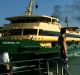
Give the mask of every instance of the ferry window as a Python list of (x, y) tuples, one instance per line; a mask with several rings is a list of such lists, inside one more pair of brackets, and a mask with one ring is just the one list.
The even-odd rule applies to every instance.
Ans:
[(24, 35), (35, 34), (37, 35), (37, 29), (24, 29), (23, 34)]
[(28, 22), (26, 23), (35, 22), (47, 22), (45, 23), (51, 22), (51, 18), (41, 17), (30, 17), (23, 19), (24, 18), (20, 19), (12, 20), (11, 23), (25, 23)]
[(50, 20), (52, 19), (43, 17), (41, 18), (40, 19), (41, 22), (46, 22), (47, 23), (52, 21)]
[(56, 19), (52, 19), (52, 22), (57, 22), (57, 20)]
[(10, 35), (21, 35), (22, 33), (22, 29), (15, 29), (10, 31)]
[(43, 30), (39, 30), (39, 35), (42, 35), (43, 34)]
[(36, 18), (38, 17), (30, 17), (26, 19), (26, 22), (51, 22), (51, 19), (50, 18), (40, 17)]
[(49, 35), (47, 36), (52, 35), (52, 33), (44, 30), (39, 30), (39, 35), (47, 35), (45, 36)]
[(25, 21), (25, 19), (21, 19), (16, 21), (18, 22), (16, 23), (24, 23)]
[(32, 18), (31, 21), (32, 22), (37, 22), (36, 18)]
[(26, 21), (26, 19), (19, 19), (15, 20), (12, 20), (11, 23), (25, 23)]
[(39, 31), (39, 35), (43, 35), (50, 36), (59, 36), (59, 32), (55, 32), (54, 30), (54, 32), (52, 31), (40, 30)]
[(30, 22), (30, 18), (29, 20), (27, 17), (26, 22)]
[(11, 23), (16, 23), (16, 20), (12, 20)]
[(3, 32), (3, 36), (10, 36), (10, 31), (7, 30)]
[(26, 21), (24, 22), (37, 22), (37, 19), (33, 17), (30, 17), (25, 19)]

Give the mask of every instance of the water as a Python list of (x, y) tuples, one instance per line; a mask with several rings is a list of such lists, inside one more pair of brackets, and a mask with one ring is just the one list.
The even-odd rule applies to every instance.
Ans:
[(69, 60), (69, 70), (71, 74), (72, 75), (80, 75), (80, 57), (79, 56), (77, 57), (70, 57)]

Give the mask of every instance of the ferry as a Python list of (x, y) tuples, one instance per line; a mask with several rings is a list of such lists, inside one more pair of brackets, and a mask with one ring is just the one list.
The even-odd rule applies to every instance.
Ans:
[[(21, 16), (19, 16), (9, 17), (5, 19), (10, 21), (10, 23), (8, 24), (4, 24), (2, 28), (0, 30), (0, 50), (1, 54), (3, 52), (8, 52), (10, 56), (11, 62), (15, 62), (14, 63), (19, 61), (23, 62), (22, 61), (26, 60), (33, 61), (30, 59), (34, 59), (35, 62), (36, 59), (40, 59), (40, 61), (44, 61), (41, 59), (50, 58), (55, 58), (59, 56), (59, 50), (58, 41), (58, 37), (60, 34), (60, 29), (62, 28), (61, 24), (60, 23), (58, 18), (53, 17), (44, 15), (38, 16), (33, 16), (32, 14), (32, 10), (33, 4), (32, 0), (30, 0), (30, 3), (26, 13), (26, 15)], [(80, 29), (78, 27), (63, 27), (63, 28), (67, 29), (66, 30), (66, 39), (68, 46), (68, 57), (70, 57), (79, 56), (80, 54)], [(21, 64), (20, 62), (19, 66)], [(19, 68), (20, 70), (20, 67)]]

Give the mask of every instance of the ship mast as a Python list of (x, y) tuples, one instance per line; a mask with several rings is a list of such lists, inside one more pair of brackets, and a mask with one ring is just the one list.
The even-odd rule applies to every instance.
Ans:
[(66, 15), (65, 22), (67, 28), (68, 26), (68, 17)]
[(30, 2), (26, 12), (26, 16), (31, 16), (32, 14), (33, 2), (34, 1), (30, 0)]

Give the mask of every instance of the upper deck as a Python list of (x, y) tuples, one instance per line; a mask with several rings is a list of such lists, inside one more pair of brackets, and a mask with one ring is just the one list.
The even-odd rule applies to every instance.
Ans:
[(40, 29), (44, 30), (53, 31), (56, 29), (58, 32), (59, 30), (59, 29), (61, 26), (59, 22), (59, 19), (49, 16), (41, 15), (43, 16), (16, 16), (7, 18), (5, 19), (10, 21), (10, 23), (8, 24), (4, 24), (3, 28), (1, 29), (2, 31), (5, 30), (20, 29)]
[(43, 15), (41, 16), (17, 16), (6, 18), (6, 20), (10, 20), (12, 24), (15, 23), (27, 23), (40, 22), (55, 22), (59, 23), (59, 19), (52, 17)]

